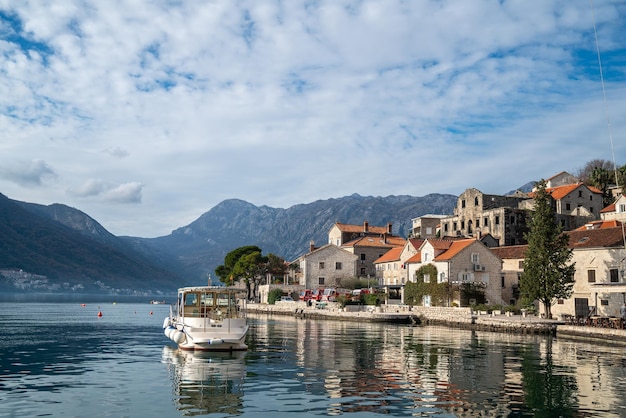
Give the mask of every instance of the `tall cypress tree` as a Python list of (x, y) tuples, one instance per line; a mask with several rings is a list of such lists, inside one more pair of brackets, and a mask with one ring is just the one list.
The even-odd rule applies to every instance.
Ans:
[(530, 216), (530, 230), (525, 236), (528, 243), (528, 247), (523, 264), (524, 268), (520, 278), (520, 289), (522, 297), (527, 301), (539, 301), (543, 306), (547, 318), (552, 318), (551, 307), (558, 299), (566, 299), (570, 297), (573, 291), (575, 267), (574, 263), (569, 264), (572, 254), (572, 250), (568, 248), (569, 235), (563, 234), (561, 226), (556, 222), (552, 196), (546, 191), (546, 180), (541, 180), (538, 184), (534, 199), (534, 210)]

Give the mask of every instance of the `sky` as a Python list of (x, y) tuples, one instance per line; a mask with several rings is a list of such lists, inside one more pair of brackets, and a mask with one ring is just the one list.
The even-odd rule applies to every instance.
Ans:
[(357, 193), (364, 196), (459, 194), (471, 186), (489, 194), (504, 194), (534, 180), (546, 179), (562, 171), (574, 172), (595, 158), (626, 165), (626, 3), (622, 0), (281, 0), (64, 0), (0, 1), (0, 192), (12, 199), (42, 204), (62, 203), (85, 212), (114, 234), (156, 238), (189, 224), (223, 200), (234, 198), (279, 209)]

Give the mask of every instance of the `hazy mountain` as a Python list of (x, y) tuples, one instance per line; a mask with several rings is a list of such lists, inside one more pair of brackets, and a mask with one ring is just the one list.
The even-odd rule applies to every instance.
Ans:
[(62, 205), (45, 206), (14, 201), (0, 193), (0, 289), (4, 291), (61, 292), (93, 292), (130, 294), (140, 292), (151, 293), (175, 289), (180, 281), (176, 274), (163, 268), (143, 254), (136, 252), (127, 242), (112, 235), (93, 219), (78, 210)]
[(335, 199), (319, 200), (312, 203), (296, 205), (287, 209), (272, 208), (267, 206), (258, 207), (242, 200), (232, 199), (223, 201), (188, 225), (177, 229), (167, 236), (151, 239), (134, 239), (146, 245), (170, 254), (183, 263), (185, 273), (191, 279), (203, 284), (208, 274), (214, 275), (215, 268), (222, 263), (226, 254), (233, 249), (246, 245), (256, 245), (263, 249), (264, 254), (273, 253), (291, 261), (307, 251), (311, 240), (320, 245), (326, 243), (329, 230), (335, 222), (361, 225), (365, 220), (371, 225), (384, 226), (391, 222), (394, 235), (406, 236), (413, 218), (426, 214), (452, 214), (457, 197), (452, 195), (432, 194), (422, 197), (403, 196), (365, 197), (355, 194), (350, 196)]

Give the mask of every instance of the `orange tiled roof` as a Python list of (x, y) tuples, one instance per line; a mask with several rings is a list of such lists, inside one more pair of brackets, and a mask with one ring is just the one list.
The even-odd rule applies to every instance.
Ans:
[(474, 239), (467, 239), (461, 240), (451, 242), (451, 244), (446, 251), (439, 255), (435, 257), (435, 261), (443, 261), (451, 259), (464, 249), (476, 242), (478, 242)]
[(594, 229), (601, 229), (621, 227), (622, 223), (617, 220), (595, 220), (597, 221), (592, 221), (580, 227), (575, 229), (576, 231)]
[(417, 253), (405, 261), (405, 263), (421, 263), (421, 252), (419, 252)]
[(603, 213), (607, 213), (614, 212), (616, 211), (616, 207), (615, 203), (613, 203), (604, 208), (599, 212)]
[[(586, 187), (593, 193), (602, 194), (600, 190), (593, 186), (586, 185), (581, 182), (578, 183), (565, 185), (548, 188), (545, 190), (556, 200), (561, 200), (576, 189), (582, 185)], [(528, 197), (534, 198), (537, 192), (530, 192)]]
[(376, 260), (375, 259), (374, 263), (382, 263), (386, 262), (399, 261), (400, 259), (400, 255), (403, 249), (403, 247), (394, 247), (388, 251)]
[(342, 247), (355, 247), (359, 246), (364, 247), (387, 247), (391, 248), (400, 246), (400, 247), (404, 246), (406, 241), (404, 238), (392, 236), (379, 237), (373, 236), (360, 237), (356, 239), (343, 244)]

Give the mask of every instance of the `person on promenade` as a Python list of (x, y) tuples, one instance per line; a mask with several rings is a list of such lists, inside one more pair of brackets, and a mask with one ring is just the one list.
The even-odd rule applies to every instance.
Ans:
[(623, 330), (626, 322), (626, 302), (624, 302), (624, 303), (620, 308), (621, 327)]

